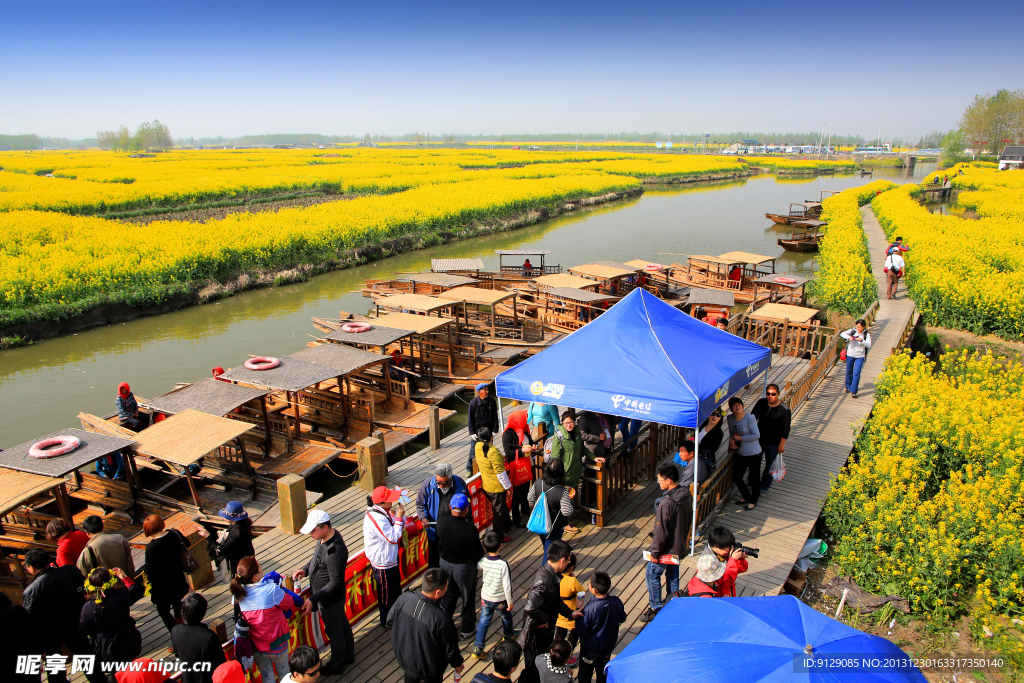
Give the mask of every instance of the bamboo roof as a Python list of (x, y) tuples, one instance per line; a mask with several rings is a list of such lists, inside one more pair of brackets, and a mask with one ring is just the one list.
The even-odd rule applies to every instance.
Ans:
[(298, 391), (339, 375), (335, 369), (286, 356), (282, 356), (277, 358), (281, 363), (276, 367), (265, 370), (250, 370), (241, 365), (228, 371), (221, 376), (226, 379), (264, 388), (288, 391)]
[(268, 390), (239, 385), (211, 378), (206, 379), (172, 391), (152, 399), (142, 401), (143, 405), (157, 411), (173, 415), (191, 409), (218, 416), (222, 416), (251, 401), (266, 395)]
[[(769, 285), (773, 287), (796, 289), (800, 288), (809, 281), (809, 278), (803, 276), (778, 273), (767, 274), (756, 279), (754, 282), (759, 285)], [(780, 277), (789, 278), (796, 281), (793, 283), (784, 283), (775, 281)]]
[(439, 299), (437, 297), (420, 294), (398, 294), (374, 300), (377, 306), (392, 309), (404, 309), (428, 313), (437, 311), (454, 305), (451, 301)]
[(202, 458), (221, 446), (231, 442), (255, 426), (247, 423), (189, 409), (159, 422), (140, 432), (134, 450), (139, 453), (181, 466), (186, 467)]
[(714, 264), (729, 265), (740, 265), (746, 263), (746, 260), (731, 258), (731, 254), (727, 254), (722, 256), (698, 255), (689, 256), (689, 262), (692, 263), (696, 261), (701, 262), (705, 262)]
[(606, 262), (585, 264), (568, 268), (568, 273), (608, 280), (624, 277), (636, 275), (638, 269), (630, 268), (624, 264), (607, 265), (615, 262)]
[(398, 329), (402, 329), (421, 334), (433, 331), (452, 323), (453, 319), (426, 316), (404, 313), (395, 313), (376, 318), (372, 324), (379, 323), (384, 326)]
[(658, 266), (659, 270), (663, 270), (666, 266), (665, 265), (640, 259), (635, 259), (624, 262), (624, 265), (633, 268), (640, 270), (646, 270), (647, 265), (653, 265)]
[(425, 273), (416, 273), (400, 279), (400, 281), (405, 281), (429, 284), (445, 287), (455, 287), (479, 283), (479, 280), (467, 276), (442, 273), (427, 272)]
[(738, 262), (746, 264), (759, 264), (776, 260), (777, 257), (772, 257), (739, 251), (733, 251), (719, 256), (720, 259), (728, 259), (734, 262)]
[[(53, 477), (62, 477), (109, 454), (116, 452), (133, 444), (133, 439), (114, 437), (73, 428), (65, 428), (19, 445), (0, 451), (0, 466), (24, 472)], [(65, 455), (47, 458), (36, 458), (29, 455), (30, 448), (39, 441), (57, 436), (74, 436), (80, 440), (80, 446), (75, 450)]]
[(750, 316), (755, 317), (781, 321), (788, 318), (791, 322), (798, 323), (805, 323), (812, 319), (818, 312), (816, 309), (777, 303), (768, 303), (754, 311)]
[(307, 362), (323, 365), (334, 369), (340, 374), (348, 374), (388, 360), (388, 356), (370, 352), (342, 344), (324, 344), (293, 353), (291, 357)]
[(513, 297), (518, 293), (502, 290), (494, 290), (482, 289), (474, 287), (459, 287), (454, 289), (438, 293), (437, 296), (439, 298), (476, 304), (492, 305)]
[(688, 305), (708, 305), (727, 306), (732, 307), (735, 303), (734, 293), (730, 291), (714, 289), (691, 288), (689, 292)]
[(4, 515), (36, 496), (57, 487), (66, 481), (62, 478), (44, 476), (8, 469), (0, 468), (0, 516)]
[(553, 252), (549, 250), (543, 250), (537, 249), (533, 250), (529, 249), (494, 249), (495, 253), (502, 255), (521, 255), (525, 256), (538, 255), (547, 255)]
[(568, 274), (552, 274), (535, 278), (533, 282), (540, 286), (549, 288), (560, 287), (564, 287), (578, 289), (590, 289), (598, 286), (598, 283), (594, 281)]
[(392, 343), (411, 336), (414, 332), (407, 329), (390, 328), (378, 324), (376, 319), (371, 324), (371, 329), (365, 332), (357, 333), (346, 332), (340, 329), (328, 334), (325, 338), (334, 342), (381, 347), (382, 348)]
[(549, 298), (554, 298), (567, 299), (576, 302), (587, 303), (616, 300), (620, 297), (612, 295), (571, 288), (559, 287), (540, 291)]
[(466, 271), (481, 271), (484, 267), (482, 260), (478, 258), (450, 258), (448, 259), (431, 259), (431, 270), (435, 272)]

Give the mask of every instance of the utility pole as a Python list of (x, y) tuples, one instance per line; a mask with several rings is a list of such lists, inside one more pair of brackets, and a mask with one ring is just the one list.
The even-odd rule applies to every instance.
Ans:
[(833, 124), (830, 121), (829, 126), (829, 133), (826, 157), (827, 158), (831, 150), (831, 140)]
[(819, 143), (817, 152), (820, 157), (822, 149), (822, 145), (824, 138), (824, 129), (827, 122), (823, 122), (822, 126), (822, 130), (821, 134), (819, 138)]

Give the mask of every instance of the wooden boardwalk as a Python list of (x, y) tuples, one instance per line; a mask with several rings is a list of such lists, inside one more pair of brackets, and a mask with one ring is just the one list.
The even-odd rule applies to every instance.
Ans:
[[(872, 332), (876, 346), (864, 367), (860, 396), (855, 400), (843, 393), (843, 369), (837, 366), (825, 379), (796, 415), (785, 456), (788, 472), (786, 479), (774, 486), (753, 511), (739, 511), (737, 505), (729, 504), (716, 521), (732, 529), (740, 542), (761, 549), (760, 559), (750, 559), (750, 570), (739, 578), (738, 587), (742, 595), (778, 593), (817, 519), (831, 478), (845, 462), (853, 444), (853, 426), (863, 420), (871, 408), (874, 382), (891, 347), (896, 346), (914, 306), (906, 300), (884, 302)], [(604, 528), (577, 522), (582, 531), (566, 537), (579, 558), (578, 574), (584, 584), (591, 571), (602, 570), (611, 574), (615, 593), (623, 600), (630, 617), (622, 627), (619, 650), (644, 626), (638, 619), (648, 605), (641, 550), (649, 545), (648, 533), (653, 529), (653, 499), (659, 495), (657, 484), (650, 482), (635, 488), (613, 509)], [(392, 653), (389, 632), (382, 630), (375, 616), (356, 626), (356, 662), (343, 677), (326, 677), (326, 681), (389, 683), (403, 680)], [(450, 462), (457, 473), (463, 469), (470, 445), (465, 430), (445, 437), (439, 450), (423, 449), (389, 468), (388, 485), (406, 487), (413, 492), (432, 472), (436, 462)], [(289, 535), (277, 529), (258, 537), (254, 544), (263, 569), (289, 574), (307, 561), (314, 545), (307, 537)], [(540, 539), (525, 530), (516, 530), (502, 554), (512, 564), (517, 629), (521, 623), (524, 598), (541, 557)], [(319, 504), (319, 508), (328, 512), (352, 553), (362, 548), (361, 522), (365, 506), (365, 492), (355, 486)], [(168, 657), (169, 637), (149, 601), (142, 601), (133, 612), (143, 636), (143, 653), (158, 659)], [(210, 603), (207, 620), (227, 618), (231, 634), (230, 603), (225, 583), (220, 581), (202, 591)], [(800, 375), (808, 361), (774, 357), (768, 380), (781, 384)], [(884, 239), (869, 209), (865, 221), (872, 255), (884, 253)], [(472, 640), (462, 644), (467, 666), (464, 681), (490, 665), (471, 658)], [(695, 556), (682, 563), (680, 581), (683, 586), (694, 573)], [(755, 383), (743, 393), (748, 407), (761, 394), (762, 382)], [(500, 637), (500, 620), (492, 624), (487, 643), (489, 649)]]

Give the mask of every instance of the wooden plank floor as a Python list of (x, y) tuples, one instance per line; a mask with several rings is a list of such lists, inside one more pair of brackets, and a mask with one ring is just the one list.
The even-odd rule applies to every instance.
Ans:
[[(870, 355), (863, 371), (861, 397), (854, 401), (844, 394), (842, 372), (834, 369), (797, 415), (786, 454), (787, 478), (772, 489), (752, 512), (739, 512), (734, 505), (727, 507), (717, 521), (730, 527), (742, 543), (761, 548), (760, 559), (750, 561), (750, 571), (739, 578), (740, 594), (777, 594), (817, 518), (829, 485), (829, 476), (839, 470), (851, 450), (853, 435), (851, 425), (865, 418), (870, 408), (873, 385), (889, 348), (897, 341), (913, 305), (884, 301), (873, 333), (878, 352)], [(655, 482), (634, 488), (614, 509), (604, 529), (585, 524), (580, 533), (566, 537), (579, 557), (578, 573), (584, 583), (591, 572), (600, 569), (611, 574), (615, 593), (624, 601), (630, 618), (620, 631), (619, 650), (630, 642), (643, 625), (638, 619), (648, 605), (641, 550), (649, 543), (648, 533), (653, 529), (653, 500), (659, 494)], [(372, 617), (356, 627), (356, 662), (343, 677), (326, 677), (330, 683), (340, 680), (379, 683), (403, 680), (391, 651), (390, 636)], [(465, 430), (444, 437), (439, 451), (420, 450), (389, 469), (388, 484), (414, 489), (431, 474), (435, 463), (450, 462), (457, 473), (463, 470), (470, 446)], [(523, 600), (543, 552), (538, 537), (524, 530), (516, 530), (502, 554), (512, 564), (517, 628), (521, 625)], [(263, 569), (289, 573), (307, 561), (314, 544), (304, 536), (292, 536), (276, 530), (260, 536), (254, 544)], [(318, 505), (330, 514), (352, 553), (362, 548), (361, 524), (366, 492), (353, 487)], [(169, 637), (149, 602), (141, 602), (133, 612), (143, 636), (143, 652), (157, 659), (168, 657)], [(208, 619), (229, 618), (230, 604), (225, 583), (219, 582), (202, 591), (210, 603)], [(793, 358), (775, 358), (768, 378), (777, 384), (796, 377), (808, 362)], [(469, 658), (472, 640), (462, 644), (467, 660), (466, 676), (488, 669), (488, 663)], [(681, 586), (693, 575), (695, 558), (688, 558), (679, 569)], [(761, 393), (763, 382), (748, 386), (743, 395), (748, 406)], [(500, 620), (492, 625), (487, 643), (489, 649), (500, 637)], [(883, 238), (875, 223), (878, 237), (869, 232), (872, 254), (885, 250), (873, 241)]]

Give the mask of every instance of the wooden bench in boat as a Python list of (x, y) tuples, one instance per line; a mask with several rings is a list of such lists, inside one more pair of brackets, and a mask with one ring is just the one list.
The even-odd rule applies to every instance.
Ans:
[(83, 501), (100, 509), (105, 513), (110, 512), (115, 509), (126, 510), (134, 505), (132, 493), (129, 487), (126, 483), (88, 473), (80, 473), (80, 483), (79, 487), (69, 491), (70, 497)]
[(336, 447), (326, 446), (308, 446), (293, 454), (271, 459), (256, 468), (258, 474), (277, 478), (294, 473), (304, 478), (321, 468), (342, 454), (342, 450)]

